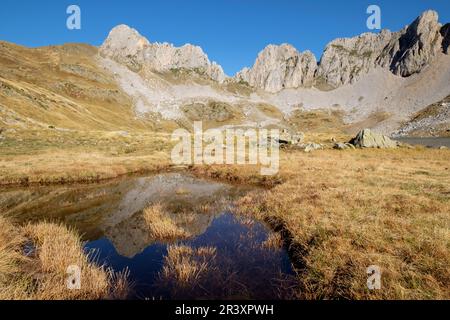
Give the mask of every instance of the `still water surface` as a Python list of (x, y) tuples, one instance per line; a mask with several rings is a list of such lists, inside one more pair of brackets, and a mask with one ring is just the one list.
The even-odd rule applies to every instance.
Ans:
[[(56, 221), (75, 228), (83, 235), (86, 251), (95, 252), (95, 261), (116, 271), (128, 269), (134, 288), (130, 298), (137, 299), (239, 298), (260, 299), (289, 298), (296, 281), (287, 252), (277, 241), (269, 241), (277, 238), (264, 223), (233, 214), (233, 201), (250, 190), (200, 179), (184, 174), (172, 173), (148, 177), (126, 178), (96, 185), (39, 187), (8, 189), (0, 191), (0, 211), (19, 222)], [(175, 239), (159, 239), (148, 225), (143, 217), (143, 209), (157, 204), (164, 208), (163, 215), (159, 219), (183, 232), (183, 236)], [(179, 260), (191, 267), (202, 266), (189, 281), (187, 286), (181, 281), (175, 264), (167, 259), (168, 251), (178, 247), (185, 248), (186, 256), (180, 256)], [(201, 256), (199, 248), (207, 248), (215, 252), (206, 259)], [(202, 267), (206, 260), (208, 267)]]

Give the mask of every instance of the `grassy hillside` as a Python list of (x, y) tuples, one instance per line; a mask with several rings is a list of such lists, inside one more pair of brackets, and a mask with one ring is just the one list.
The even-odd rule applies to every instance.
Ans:
[(99, 68), (96, 62), (97, 48), (91, 46), (79, 44), (72, 44), (31, 49), (26, 48), (0, 41), (0, 126), (16, 128), (60, 128), (80, 130), (106, 130), (155, 129), (155, 125), (152, 121), (136, 119), (130, 98), (122, 92), (115, 82), (113, 76), (106, 71)]

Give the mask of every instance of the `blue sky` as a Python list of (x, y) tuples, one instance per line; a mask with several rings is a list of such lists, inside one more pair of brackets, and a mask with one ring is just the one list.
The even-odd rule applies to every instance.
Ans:
[[(290, 43), (301, 51), (309, 49), (319, 58), (326, 44), (337, 37), (353, 36), (367, 31), (366, 22), (367, 18), (366, 9), (371, 4), (380, 5), (382, 12), (382, 27), (397, 31), (414, 20), (419, 14), (428, 9), (439, 11), (441, 23), (450, 22), (450, 0), (347, 0), (343, 1), (321, 0), (175, 0), (158, 1), (154, 0), (128, 0), (124, 1), (88, 0), (2, 0), (0, 6), (0, 39), (32, 47), (71, 42), (80, 42), (100, 45), (106, 37), (110, 29), (118, 24), (125, 23), (135, 28), (151, 41), (170, 42), (178, 46), (188, 42), (201, 46), (211, 59), (216, 61), (223, 66), (226, 73), (232, 75), (243, 67), (252, 65), (258, 53), (268, 44)], [(82, 29), (70, 31), (66, 27), (66, 8), (71, 4), (78, 4), (82, 12)]]

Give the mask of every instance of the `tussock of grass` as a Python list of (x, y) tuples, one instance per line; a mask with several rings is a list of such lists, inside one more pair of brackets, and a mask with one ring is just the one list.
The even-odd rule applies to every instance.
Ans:
[(188, 238), (190, 235), (183, 229), (178, 226), (173, 219), (164, 212), (165, 208), (160, 204), (153, 204), (145, 209), (143, 213), (144, 221), (154, 237), (160, 241), (177, 239), (184, 238)]
[(20, 272), (20, 264), (24, 262), (25, 258), (20, 249), (22, 245), (25, 241), (25, 237), (21, 234), (17, 228), (16, 228), (5, 219), (0, 216), (0, 299), (8, 298), (9, 294), (12, 298), (27, 288), (22, 286), (20, 282), (17, 282), (17, 286), (11, 286), (10, 280), (15, 278), (17, 273)]
[(211, 263), (216, 255), (216, 249), (212, 247), (206, 247), (194, 248), (187, 246), (179, 245), (169, 246), (167, 255), (165, 258), (165, 263), (160, 275), (160, 279), (170, 282), (174, 282), (175, 286), (178, 287), (178, 290), (182, 290), (190, 286), (195, 286), (204, 275), (207, 272), (211, 271)]
[[(127, 278), (127, 272), (116, 274), (100, 266), (93, 264), (85, 253), (79, 237), (76, 232), (61, 225), (46, 223), (29, 224), (22, 227), (11, 224), (7, 219), (0, 217), (0, 299), (14, 299), (53, 300), (126, 298), (129, 288)], [(77, 265), (81, 270), (81, 288), (77, 290), (69, 290), (66, 283), (68, 277), (67, 268), (72, 265)], [(27, 246), (29, 251), (27, 257), (24, 253)]]

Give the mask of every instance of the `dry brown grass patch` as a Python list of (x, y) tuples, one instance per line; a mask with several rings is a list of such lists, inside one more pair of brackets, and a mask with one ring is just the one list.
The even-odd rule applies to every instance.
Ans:
[(160, 276), (164, 281), (171, 281), (175, 282), (177, 287), (181, 289), (185, 288), (189, 286), (194, 286), (206, 273), (211, 271), (212, 266), (211, 261), (216, 257), (216, 249), (212, 247), (206, 247), (194, 248), (187, 246), (179, 245), (169, 246), (167, 255), (165, 258), (165, 263)]
[[(0, 247), (0, 299), (61, 300), (70, 300), (75, 299), (86, 300), (94, 299), (125, 298), (128, 293), (127, 273), (115, 274), (111, 271), (92, 263), (85, 253), (79, 237), (76, 232), (61, 225), (46, 223), (29, 224), (23, 227), (15, 226), (5, 219), (0, 217), (0, 239), (5, 240)], [(81, 270), (81, 288), (77, 290), (70, 290), (66, 283), (68, 277), (67, 270), (70, 265), (78, 266)], [(25, 246), (28, 247), (29, 254), (25, 257)]]
[[(258, 191), (241, 198), (237, 205), (241, 212), (271, 222), (276, 221), (283, 234), (289, 236), (294, 262), (298, 267), (304, 298), (315, 299), (449, 299), (450, 274), (448, 267), (450, 260), (449, 248), (450, 192), (449, 152), (445, 150), (401, 149), (397, 150), (358, 150), (343, 152), (328, 150), (307, 154), (299, 152), (283, 153), (280, 168), (280, 175), (286, 179), (284, 183), (264, 192)], [(368, 291), (366, 268), (371, 265), (379, 265), (382, 270), (382, 290)], [(242, 177), (249, 173), (243, 172)]]
[[(163, 240), (172, 240), (182, 238), (186, 238), (190, 235), (183, 229), (178, 226), (175, 222), (165, 211), (166, 210), (164, 206), (160, 204), (153, 204), (146, 208), (143, 213), (144, 220), (147, 226), (156, 239)], [(187, 219), (190, 217), (186, 217)]]

